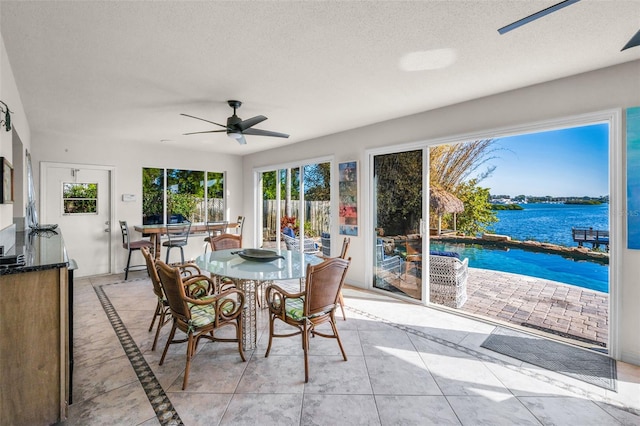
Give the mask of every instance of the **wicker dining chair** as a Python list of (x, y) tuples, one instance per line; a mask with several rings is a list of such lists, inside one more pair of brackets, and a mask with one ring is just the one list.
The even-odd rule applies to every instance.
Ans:
[[(199, 341), (203, 338), (215, 341), (237, 343), (240, 356), (244, 363), (246, 360), (242, 345), (242, 314), (245, 302), (244, 293), (237, 289), (228, 289), (222, 292), (217, 292), (217, 285), (207, 276), (193, 276), (189, 278), (183, 278), (179, 268), (174, 268), (159, 260), (157, 262), (158, 272), (173, 320), (173, 325), (163, 352), (159, 365), (163, 365), (170, 344), (187, 342), (186, 366), (184, 374), (182, 390), (186, 390), (192, 359), (196, 352)], [(214, 290), (209, 294), (200, 298), (195, 298), (188, 294), (189, 285), (205, 280), (209, 282)], [(236, 331), (235, 338), (219, 338), (215, 336), (216, 331), (225, 326), (234, 326)], [(186, 338), (180, 339), (175, 339), (176, 329), (186, 334)]]
[[(346, 258), (349, 246), (350, 246), (350, 238), (348, 237), (344, 237), (341, 252), (339, 256), (337, 257), (344, 259)], [(338, 299), (342, 314), (344, 320), (346, 320), (346, 316), (344, 308), (344, 299), (343, 295), (342, 290), (340, 290)], [(326, 258), (324, 259), (330, 258), (327, 256), (321, 255), (321, 257)]]
[(206, 223), (207, 235), (204, 240), (205, 244), (205, 248), (204, 253), (206, 253), (211, 245), (211, 240), (217, 236), (226, 233), (228, 225), (228, 221), (210, 221)]
[[(275, 284), (271, 284), (265, 289), (269, 313), (269, 341), (265, 356), (269, 355), (274, 337), (288, 337), (300, 334), (302, 338), (305, 372), (305, 383), (309, 381), (309, 374), (308, 357), (310, 334), (324, 337), (337, 339), (344, 360), (347, 361), (347, 357), (341, 342), (335, 322), (335, 312), (339, 296), (351, 259), (330, 258), (317, 265), (308, 264), (307, 268), (305, 288), (304, 292), (292, 293), (288, 292)], [(298, 329), (298, 331), (288, 333), (276, 334), (274, 325), (276, 318)], [(318, 331), (315, 327), (326, 322), (330, 324), (333, 334)]]
[(242, 238), (240, 235), (224, 233), (215, 237), (211, 239), (211, 247), (213, 251), (223, 250), (225, 249), (242, 248)]
[[(346, 259), (347, 254), (350, 244), (350, 238), (346, 236), (343, 240), (343, 243), (340, 255), (339, 257), (342, 259)], [(340, 289), (338, 298), (343, 318), (346, 322), (346, 316), (344, 308), (344, 300), (343, 296), (342, 289)]]
[[(168, 304), (157, 270), (155, 257), (146, 246), (140, 249), (146, 261), (147, 271), (150, 277), (152, 284), (154, 293), (157, 299), (156, 308), (148, 331), (151, 332), (156, 320), (159, 320), (151, 350), (155, 351), (161, 328), (169, 322), (171, 316)], [(191, 263), (172, 265), (171, 266), (180, 268), (182, 277), (188, 277), (202, 275), (200, 268), (195, 264)], [(191, 285), (188, 293), (195, 297), (202, 296), (210, 293), (213, 289), (209, 287), (208, 282), (199, 282)]]

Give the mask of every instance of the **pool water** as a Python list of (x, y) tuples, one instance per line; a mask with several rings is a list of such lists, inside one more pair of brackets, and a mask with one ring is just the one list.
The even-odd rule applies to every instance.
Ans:
[(453, 251), (459, 253), (461, 258), (469, 258), (469, 267), (508, 272), (556, 281), (598, 291), (608, 293), (608, 278), (609, 266), (594, 262), (569, 259), (555, 254), (539, 253), (520, 249), (508, 248), (501, 249), (492, 247), (451, 243), (430, 243), (430, 251)]

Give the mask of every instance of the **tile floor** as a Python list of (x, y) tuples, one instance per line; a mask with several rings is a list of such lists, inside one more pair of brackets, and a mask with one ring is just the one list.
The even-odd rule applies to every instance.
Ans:
[[(640, 425), (640, 368), (618, 362), (618, 392), (613, 392), (535, 367), (479, 347), (495, 327), (491, 324), (457, 316), (443, 311), (406, 303), (374, 293), (348, 288), (344, 291), (348, 321), (338, 320), (338, 328), (349, 359), (344, 363), (335, 340), (317, 337), (311, 340), (309, 383), (305, 384), (300, 336), (275, 340), (269, 358), (264, 357), (267, 342), (266, 311), (259, 311), (258, 349), (246, 353), (248, 362), (242, 362), (234, 344), (204, 341), (193, 361), (187, 391), (181, 390), (185, 361), (185, 345), (172, 345), (163, 366), (157, 365), (170, 327), (164, 327), (157, 350), (151, 351), (154, 333), (147, 332), (155, 304), (150, 282), (144, 273), (132, 273), (128, 281), (123, 281), (123, 274), (75, 280), (75, 361), (73, 400), (66, 425), (145, 425), (168, 424), (203, 425), (492, 425)], [(113, 313), (108, 316), (99, 297), (102, 292), (124, 325), (114, 327)], [(117, 337), (127, 333), (136, 344), (124, 343)]]

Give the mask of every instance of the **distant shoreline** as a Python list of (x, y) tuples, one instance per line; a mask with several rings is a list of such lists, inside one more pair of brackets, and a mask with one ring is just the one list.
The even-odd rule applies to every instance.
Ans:
[(430, 239), (436, 241), (482, 245), (500, 248), (517, 248), (530, 251), (551, 254), (557, 254), (566, 258), (577, 260), (584, 260), (591, 261), (605, 265), (609, 265), (609, 253), (603, 252), (593, 251), (585, 247), (568, 247), (560, 245), (529, 240), (523, 241), (508, 239), (489, 239), (478, 237), (447, 235), (431, 235)]

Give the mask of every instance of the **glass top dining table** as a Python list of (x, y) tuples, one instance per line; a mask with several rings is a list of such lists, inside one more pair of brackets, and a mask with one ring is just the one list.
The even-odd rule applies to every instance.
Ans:
[(270, 281), (305, 278), (307, 264), (315, 265), (321, 263), (322, 259), (317, 256), (286, 250), (272, 250), (284, 258), (266, 262), (253, 261), (242, 258), (237, 254), (243, 249), (228, 249), (209, 252), (199, 256), (196, 260), (197, 265), (215, 275), (244, 280), (263, 281)]
[(252, 261), (242, 258), (238, 253), (244, 250), (236, 248), (209, 252), (201, 255), (195, 259), (196, 265), (215, 276), (228, 278), (232, 280), (238, 288), (245, 293), (245, 306), (249, 308), (243, 313), (242, 322), (243, 346), (245, 350), (251, 350), (256, 348), (257, 331), (256, 320), (257, 314), (256, 293), (264, 284), (280, 280), (299, 279), (301, 286), (306, 273), (307, 264), (315, 265), (323, 262), (323, 259), (315, 255), (306, 254), (287, 250), (272, 250), (283, 257), (269, 262)]

